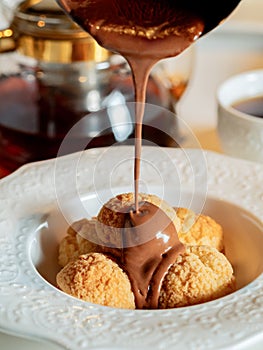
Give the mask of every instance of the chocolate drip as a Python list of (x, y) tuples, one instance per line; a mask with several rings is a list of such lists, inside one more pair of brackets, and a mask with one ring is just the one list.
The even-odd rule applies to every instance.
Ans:
[[(135, 209), (130, 207), (130, 213), (126, 215), (126, 223), (122, 233), (123, 245), (122, 250), (104, 247), (106, 252), (115, 258), (129, 275), (136, 300), (136, 307), (141, 308), (148, 307), (157, 308), (159, 293), (163, 278), (171, 265), (179, 254), (184, 251), (184, 246), (180, 243), (174, 225), (168, 217), (162, 210), (147, 202), (140, 206), (138, 202), (142, 132), (142, 123), (144, 111), (145, 94), (149, 73), (153, 65), (161, 59), (178, 55), (203, 34), (212, 29), (233, 10), (240, 0), (201, 1), (185, 0), (133, 0), (57, 0), (73, 19), (95, 38), (103, 47), (123, 55), (129, 63), (133, 74), (136, 102), (135, 153), (134, 171)], [(144, 244), (135, 244), (144, 235)], [(146, 235), (150, 235), (149, 240), (145, 240)]]
[(204, 23), (201, 15), (193, 13), (191, 7), (183, 5), (183, 1), (157, 1), (153, 3), (147, 0), (140, 0), (140, 2), (132, 2), (128, 0), (117, 1), (117, 0), (106, 1), (100, 0), (93, 1), (87, 0), (82, 1), (74, 0), (61, 0), (60, 2), (77, 22), (97, 40), (103, 47), (123, 55), (127, 59), (132, 71), (135, 89), (136, 110), (135, 135), (135, 153), (134, 176), (135, 206), (136, 213), (138, 210), (138, 201), (142, 136), (142, 123), (143, 119), (146, 88), (150, 71), (153, 65), (159, 60), (166, 57), (175, 56), (179, 54), (201, 35), (204, 30)]
[[(163, 279), (169, 268), (175, 261), (179, 254), (184, 253), (184, 246), (179, 240), (174, 224), (164, 211), (156, 206), (148, 202), (139, 203), (139, 209), (137, 213), (133, 208), (126, 208), (127, 212), (125, 215), (125, 227), (121, 230), (122, 240), (122, 248), (103, 247), (103, 251), (113, 257), (116, 261), (127, 273), (131, 282), (132, 289), (135, 296), (136, 308), (158, 308), (158, 303), (159, 295)], [(145, 243), (139, 244), (143, 241)]]
[(185, 0), (157, 0), (153, 1), (147, 0), (57, 0), (60, 5), (70, 14), (73, 19), (96, 39), (103, 47), (123, 55), (129, 63), (133, 74), (136, 101), (135, 154), (134, 174), (135, 208), (138, 212), (138, 186), (140, 174), (140, 164), (142, 137), (142, 122), (144, 109), (142, 105), (145, 101), (146, 87), (150, 70), (155, 63), (164, 58), (178, 55), (202, 35), (213, 28), (233, 10), (240, 0), (222, 0), (214, 2)]
[[(134, 80), (136, 102), (140, 104), (145, 102), (145, 94), (149, 73), (153, 65), (161, 59), (178, 55), (202, 35), (213, 28), (234, 9), (240, 0), (201, 1), (177, 0), (158, 0), (154, 1), (144, 0), (135, 1), (125, 0), (57, 0), (60, 5), (71, 15), (73, 19), (95, 38), (103, 47), (123, 55), (130, 64)], [(135, 206), (138, 212), (138, 185), (140, 173), (140, 168), (142, 121), (144, 110), (141, 106), (136, 106), (135, 146), (135, 168), (134, 172)]]

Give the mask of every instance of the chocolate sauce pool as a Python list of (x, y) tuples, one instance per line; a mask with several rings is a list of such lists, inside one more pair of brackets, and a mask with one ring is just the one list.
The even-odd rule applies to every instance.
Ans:
[[(237, 6), (239, 0), (223, 0), (217, 1), (197, 0), (132, 0), (57, 0), (64, 9), (80, 26), (94, 37), (100, 45), (107, 49), (120, 54), (125, 57), (131, 68), (134, 83), (136, 107), (134, 181), (135, 203), (135, 212), (129, 216), (137, 233), (143, 235), (148, 231), (163, 234), (163, 220), (155, 220), (155, 226), (150, 224), (143, 233), (140, 228), (140, 222), (152, 221), (153, 216), (163, 216), (150, 205), (145, 211), (144, 206), (140, 207), (138, 202), (142, 135), (142, 125), (147, 81), (152, 67), (161, 59), (178, 55), (202, 35), (211, 30)], [(165, 244), (156, 244), (157, 237), (151, 240), (146, 244), (127, 249), (123, 248), (121, 254), (123, 254), (122, 264), (127, 271), (132, 284), (135, 295), (137, 307), (156, 307), (159, 293), (160, 284), (171, 263), (182, 250), (174, 225), (170, 222), (166, 227), (168, 231), (175, 231), (171, 236), (176, 238), (167, 254)], [(145, 274), (145, 265), (145, 261), (150, 273)], [(140, 264), (141, 260), (142, 257), (144, 264)], [(175, 250), (179, 253), (174, 255)]]
[(183, 253), (185, 249), (184, 245), (180, 242), (174, 224), (164, 211), (148, 201), (139, 203), (139, 209), (137, 213), (133, 207), (122, 208), (122, 212), (124, 217), (121, 233), (122, 247), (115, 248), (104, 246), (102, 251), (117, 261), (130, 278), (132, 289), (135, 297), (136, 309), (149, 308), (154, 309), (158, 308), (158, 303), (159, 295), (163, 279), (169, 268), (175, 261), (179, 254)]

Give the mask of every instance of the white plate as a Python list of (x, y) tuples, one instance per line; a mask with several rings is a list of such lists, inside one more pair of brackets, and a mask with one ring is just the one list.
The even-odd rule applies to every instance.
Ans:
[(27, 337), (44, 339), (71, 350), (92, 349), (203, 349), (225, 348), (245, 345), (263, 335), (263, 259), (262, 255), (263, 245), (263, 165), (238, 160), (214, 153), (197, 150), (186, 150), (145, 147), (143, 152), (141, 189), (164, 196), (172, 205), (186, 205), (197, 211), (201, 210), (211, 215), (224, 226), (226, 237), (226, 253), (234, 266), (240, 288), (237, 292), (209, 303), (189, 307), (166, 310), (119, 310), (87, 303), (68, 296), (58, 290), (52, 285), (57, 268), (56, 262), (58, 242), (65, 233), (65, 229), (69, 223), (85, 215), (94, 215), (105, 200), (117, 192), (132, 190), (133, 147), (126, 146), (92, 150), (49, 161), (32, 164), (24, 167), (0, 182), (0, 267), (0, 327), (3, 331)]

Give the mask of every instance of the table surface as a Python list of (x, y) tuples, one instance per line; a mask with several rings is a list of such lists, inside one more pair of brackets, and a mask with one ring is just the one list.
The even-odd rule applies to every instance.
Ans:
[[(216, 130), (217, 121), (216, 104), (216, 91), (218, 86), (223, 80), (232, 75), (246, 70), (263, 68), (263, 0), (243, 0), (238, 8), (227, 22), (201, 39), (196, 44), (196, 57), (192, 80), (188, 90), (178, 106), (178, 114), (185, 122), (189, 126), (199, 142), (201, 147), (210, 150), (221, 152), (220, 144)], [(47, 344), (44, 344), (38, 341), (27, 340), (16, 336), (4, 334), (0, 332), (0, 349), (11, 350), (19, 349), (22, 350), (43, 350), (47, 348)], [(263, 349), (263, 342), (251, 345), (245, 349)], [(57, 346), (48, 344), (48, 349), (52, 350), (58, 349)], [(192, 147), (191, 140), (186, 140), (186, 147)]]

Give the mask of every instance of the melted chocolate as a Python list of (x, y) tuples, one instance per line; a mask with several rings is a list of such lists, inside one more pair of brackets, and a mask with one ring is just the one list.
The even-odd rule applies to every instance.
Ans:
[(58, 3), (70, 14), (74, 20), (93, 36), (102, 46), (111, 50), (122, 54), (126, 57), (127, 55), (142, 56), (144, 57), (149, 56), (159, 59), (170, 56), (174, 56), (179, 53), (201, 35), (211, 30), (235, 8), (240, 0), (201, 1), (185, 0), (154, 0), (156, 1), (145, 0), (58, 0)]
[(138, 212), (134, 211), (134, 208), (126, 208), (125, 221), (124, 228), (120, 230), (122, 244), (122, 248), (103, 247), (103, 252), (108, 254), (125, 270), (129, 277), (135, 297), (136, 308), (158, 308), (158, 303), (159, 295), (163, 279), (169, 268), (180, 254), (184, 252), (184, 246), (179, 240), (174, 224), (164, 211), (156, 206), (148, 202), (140, 203)]
[(84, 30), (90, 33), (103, 47), (123, 55), (130, 64), (133, 75), (135, 89), (136, 109), (134, 185), (135, 191), (135, 207), (138, 212), (138, 202), (140, 167), (142, 128), (146, 87), (150, 71), (154, 64), (161, 59), (178, 55), (203, 34), (212, 29), (233, 10), (240, 0), (201, 1), (177, 0), (157, 0), (153, 1), (145, 0), (91, 0), (58, 0), (58, 2)]
[(145, 0), (136, 1), (124, 0), (120, 1), (116, 0), (109, 1), (101, 0), (89, 1), (91, 0), (59, 0), (61, 4), (77, 23), (79, 24), (95, 38), (103, 47), (123, 55), (127, 60), (132, 70), (135, 89), (136, 110), (135, 137), (135, 157), (134, 176), (135, 208), (138, 212), (138, 202), (140, 167), (142, 136), (142, 125), (147, 82), (151, 68), (159, 60), (166, 57), (175, 56), (180, 53), (202, 34), (204, 30), (204, 22), (200, 15), (193, 12), (191, 8), (184, 5), (182, 1), (155, 1), (153, 6), (152, 2)]
[[(135, 200), (135, 211), (127, 214), (126, 227), (123, 231), (123, 248), (115, 250), (105, 247), (105, 251), (114, 256), (127, 272), (131, 281), (136, 300), (136, 307), (141, 308), (148, 307), (157, 308), (160, 287), (165, 274), (178, 255), (185, 249), (179, 241), (174, 225), (165, 213), (151, 204), (146, 203), (139, 207), (138, 201), (142, 136), (142, 124), (147, 83), (150, 71), (154, 64), (161, 59), (178, 55), (199, 37), (213, 28), (234, 9), (240, 0), (201, 1), (185, 0), (132, 0), (57, 0), (61, 5), (83, 29), (90, 33), (103, 47), (123, 55), (129, 63), (132, 71), (135, 89), (136, 109), (135, 142), (134, 182)], [(135, 244), (137, 238), (148, 233), (153, 234), (153, 238), (142, 244)], [(132, 238), (134, 245), (127, 246), (128, 241)], [(134, 235), (129, 234), (129, 225)]]

